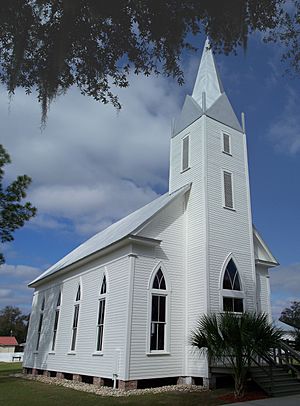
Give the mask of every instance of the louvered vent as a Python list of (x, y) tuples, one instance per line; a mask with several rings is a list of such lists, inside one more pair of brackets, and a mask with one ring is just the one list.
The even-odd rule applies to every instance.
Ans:
[(225, 203), (225, 207), (229, 208), (233, 208), (233, 197), (232, 178), (232, 174), (224, 171), (224, 191)]
[(189, 166), (189, 138), (188, 136), (184, 138), (182, 142), (182, 170), (184, 170), (188, 168)]
[(230, 154), (231, 153), (230, 148), (230, 136), (227, 134), (223, 133), (223, 152), (228, 153), (226, 154)]

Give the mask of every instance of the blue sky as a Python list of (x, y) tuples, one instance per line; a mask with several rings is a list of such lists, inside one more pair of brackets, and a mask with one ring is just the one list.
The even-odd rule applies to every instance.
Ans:
[[(182, 63), (185, 74), (185, 85), (180, 87), (170, 78), (132, 76), (130, 88), (117, 90), (123, 107), (119, 113), (111, 106), (105, 106), (83, 96), (75, 89), (58, 98), (51, 107), (46, 129), (40, 133), (40, 108), (34, 97), (18, 91), (10, 104), (3, 88), (0, 96), (0, 141), (10, 154), (13, 163), (6, 168), (6, 180), (11, 181), (16, 175), (26, 173), (33, 179), (27, 198), (38, 207), (38, 216), (15, 234), (15, 241), (1, 247), (6, 257), (6, 264), (0, 268), (0, 309), (7, 305), (18, 305), (25, 313), (30, 311), (32, 290), (27, 287), (27, 283), (79, 244), (108, 225), (148, 202), (167, 190), (168, 181), (169, 145), (171, 121), (179, 112), (186, 93), (191, 94), (202, 50), (203, 38), (198, 53), (184, 53)], [(246, 119), (253, 218), (255, 224), (281, 265), (271, 272), (272, 302), (275, 320), (290, 300), (300, 300), (300, 180), (300, 107), (299, 102), (300, 78), (284, 74), (285, 66), (280, 61), (280, 51), (277, 46), (264, 45), (257, 34), (250, 41), (246, 55), (241, 49), (237, 56), (216, 56), (225, 90), (238, 116), (244, 111)]]

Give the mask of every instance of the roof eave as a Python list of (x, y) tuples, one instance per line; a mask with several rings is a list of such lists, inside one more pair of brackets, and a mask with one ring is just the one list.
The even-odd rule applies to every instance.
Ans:
[(92, 261), (108, 254), (114, 250), (121, 248), (127, 244), (134, 243), (141, 245), (151, 246), (155, 246), (160, 245), (161, 241), (156, 239), (136, 236), (130, 234), (126, 236), (104, 248), (101, 249), (64, 267), (58, 269), (54, 272), (40, 279), (35, 280), (28, 284), (28, 287), (35, 288), (48, 281), (57, 277), (58, 271), (60, 275), (71, 271), (82, 265)]

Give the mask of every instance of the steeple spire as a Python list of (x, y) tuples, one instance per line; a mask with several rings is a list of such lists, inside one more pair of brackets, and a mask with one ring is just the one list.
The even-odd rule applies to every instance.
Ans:
[[(207, 37), (204, 47), (197, 76), (192, 95), (193, 99), (197, 102), (202, 109), (209, 109), (216, 100), (221, 96), (224, 91), (217, 68), (215, 62), (212, 50), (211, 50), (208, 38)], [(205, 93), (206, 106), (203, 106), (204, 99), (202, 94)]]

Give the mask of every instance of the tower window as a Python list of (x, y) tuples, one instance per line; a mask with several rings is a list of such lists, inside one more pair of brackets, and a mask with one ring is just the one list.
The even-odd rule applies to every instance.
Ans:
[(150, 338), (150, 351), (164, 351), (166, 346), (166, 310), (167, 296), (165, 279), (162, 270), (159, 268), (154, 278), (152, 286), (151, 303), (151, 315)]
[(232, 177), (232, 173), (225, 171), (223, 172), (224, 188), (224, 205), (226, 208), (230, 208), (232, 209), (234, 208), (233, 199), (233, 188)]
[(186, 137), (182, 139), (182, 171), (183, 171), (189, 168), (189, 136), (186, 136)]
[(231, 153), (230, 138), (229, 134), (223, 133), (223, 152), (230, 155)]

